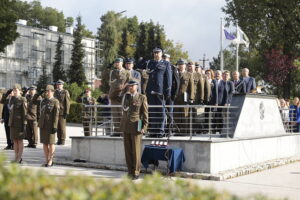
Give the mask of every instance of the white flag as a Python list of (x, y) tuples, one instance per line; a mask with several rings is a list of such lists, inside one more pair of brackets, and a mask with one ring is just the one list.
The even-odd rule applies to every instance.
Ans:
[(250, 44), (249, 40), (246, 34), (241, 30), (239, 26), (237, 28), (237, 39), (235, 41), (236, 43), (241, 44), (245, 44), (247, 48), (249, 48), (249, 44)]

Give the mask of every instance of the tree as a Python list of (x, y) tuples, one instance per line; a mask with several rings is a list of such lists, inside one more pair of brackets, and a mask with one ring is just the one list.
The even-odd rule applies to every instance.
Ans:
[(165, 42), (165, 46), (164, 51), (169, 54), (170, 54), (170, 59), (171, 63), (175, 63), (180, 59), (188, 60), (189, 56), (188, 57), (188, 52), (182, 50), (183, 46), (184, 45), (178, 42), (175, 43), (174, 41), (170, 40), (166, 40)]
[[(239, 25), (248, 36), (251, 42), (250, 45), (250, 51), (254, 50), (259, 52), (258, 56), (260, 57), (266, 53), (264, 52), (269, 52), (273, 49), (281, 49), (283, 54), (291, 58), (299, 57), (300, 53), (299, 49), (300, 39), (300, 21), (299, 0), (288, 0), (284, 1), (276, 0), (247, 1), (241, 0), (226, 0), (226, 6), (222, 9), (227, 15), (226, 19), (229, 24), (231, 22), (235, 24), (238, 20)], [(283, 84), (281, 90), (277, 90), (283, 92), (282, 96), (286, 98), (290, 98), (290, 93), (296, 85), (293, 85), (291, 80), (295, 80), (293, 76), (299, 74), (292, 71), (287, 71), (287, 75), (285, 80), (283, 80)], [(287, 62), (285, 65), (289, 65)]]
[(66, 27), (72, 27), (74, 23), (74, 18), (72, 17), (67, 17), (65, 21), (66, 21)]
[(17, 16), (13, 10), (14, 7), (16, 2), (13, 0), (0, 0), (0, 52), (4, 52), (7, 45), (8, 45), (12, 44), (19, 35), (17, 32), (17, 27), (15, 23), (17, 20)]
[(53, 71), (52, 73), (53, 77), (53, 81), (56, 82), (60, 79), (66, 82), (67, 80), (67, 78), (64, 70), (62, 58), (63, 54), (62, 45), (63, 47), (63, 41), (62, 37), (59, 37), (58, 41), (56, 45), (56, 47), (55, 62), (53, 67)]
[(77, 22), (76, 27), (74, 32), (73, 49), (72, 48), (71, 63), (70, 68), (68, 73), (69, 83), (76, 83), (80, 86), (84, 85), (86, 82), (86, 78), (83, 64), (83, 60), (85, 56), (82, 41), (82, 33), (83, 27), (81, 23), (81, 18), (79, 15), (77, 18)]
[[(65, 18), (63, 12), (57, 10), (57, 9), (50, 7), (44, 7), (42, 6), (40, 1), (36, 0), (34, 0), (29, 2), (25, 1), (16, 1), (16, 3), (12, 10), (14, 10), (16, 14), (18, 19), (23, 19), (27, 20), (27, 24), (31, 26), (42, 28), (45, 28), (51, 26), (57, 26), (59, 32), (65, 32), (67, 26), (68, 27), (73, 26), (74, 18), (70, 17)], [(93, 37), (93, 33), (84, 27), (83, 35), (86, 37)]]
[(138, 59), (141, 57), (147, 59), (147, 56), (146, 56), (148, 52), (147, 53), (148, 48), (147, 47), (148, 41), (147, 28), (145, 23), (144, 22), (140, 23), (139, 28), (140, 32), (138, 38), (137, 37), (135, 58)]
[(48, 75), (47, 72), (46, 66), (45, 62), (42, 66), (42, 74), (41, 74), (37, 83), (37, 90), (40, 91), (43, 89), (45, 89), (48, 84), (49, 84), (49, 80), (50, 80)]
[(282, 50), (273, 49), (270, 51), (265, 53), (265, 65), (267, 69), (267, 72), (265, 78), (266, 80), (275, 86), (280, 87), (284, 86), (284, 82), (291, 71), (295, 70), (296, 68), (293, 64), (294, 59), (286, 55), (284, 55)]
[(100, 70), (101, 72), (102, 83), (101, 87), (102, 91), (107, 92), (108, 92), (109, 86), (108, 82), (109, 76), (109, 69), (115, 58), (117, 57), (118, 53), (118, 38), (117, 19), (118, 17), (115, 12), (111, 11), (110, 11), (101, 17), (101, 26), (98, 30), (98, 38), (102, 43), (103, 41), (103, 65)]

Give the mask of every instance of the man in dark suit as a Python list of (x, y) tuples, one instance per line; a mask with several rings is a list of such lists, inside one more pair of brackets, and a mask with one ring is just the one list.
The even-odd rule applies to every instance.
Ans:
[(253, 93), (256, 88), (256, 85), (255, 78), (249, 76), (249, 69), (247, 68), (243, 68), (242, 71), (242, 75), (241, 80), (244, 80), (246, 85), (246, 93)]
[[(212, 97), (210, 101), (210, 105), (215, 106), (224, 106), (225, 100), (224, 102), (225, 90), (225, 83), (222, 79), (222, 72), (218, 70), (217, 70), (215, 74), (215, 78), (212, 82), (213, 85), (212, 90)], [(213, 113), (212, 119), (212, 124), (213, 132), (220, 132), (222, 128), (223, 121), (222, 116), (222, 108), (212, 108), (211, 110)]]
[(126, 69), (130, 72), (131, 78), (129, 79), (137, 81), (139, 83), (138, 88), (138, 92), (141, 93), (141, 73), (133, 69), (134, 65), (134, 59), (131, 58), (127, 59), (127, 60), (125, 65)]
[(6, 93), (6, 95), (3, 91), (3, 94), (1, 96), (1, 101), (0, 103), (3, 104), (2, 116), (1, 123), (4, 123), (5, 131), (6, 132), (7, 146), (3, 149), (6, 150), (13, 150), (13, 140), (11, 140), (10, 135), (9, 118), (10, 112), (9, 99), (11, 95), (12, 91), (12, 89), (9, 89)]
[(233, 78), (232, 80), (234, 87), (234, 94), (241, 94), (246, 93), (246, 85), (245, 81), (239, 78), (239, 73), (238, 71), (234, 71), (232, 74)]
[(223, 79), (225, 87), (225, 94), (223, 99), (223, 103), (221, 103), (225, 106), (229, 106), (231, 103), (232, 97), (235, 90), (234, 84), (231, 80), (230, 82), (230, 72), (228, 71), (224, 71), (223, 74)]

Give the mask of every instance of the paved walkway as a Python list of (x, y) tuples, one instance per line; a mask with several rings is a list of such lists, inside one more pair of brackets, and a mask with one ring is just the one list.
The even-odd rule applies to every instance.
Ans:
[[(188, 179), (202, 187), (213, 187), (220, 191), (226, 190), (234, 194), (241, 196), (245, 196), (252, 195), (256, 193), (261, 193), (274, 198), (282, 198), (287, 197), (292, 200), (300, 200), (300, 162), (294, 163), (269, 170), (240, 177), (224, 181), (206, 181), (202, 180)], [(36, 149), (26, 148), (25, 147), (23, 157), (24, 162), (21, 166), (25, 168), (29, 168), (33, 170), (42, 170), (46, 171), (51, 175), (60, 176), (64, 176), (67, 172), (73, 174), (77, 174), (96, 177), (99, 178), (105, 178), (118, 179), (126, 175), (126, 172), (109, 170), (93, 169), (76, 167), (60, 166), (55, 165), (51, 168), (40, 167), (44, 161), (44, 157), (41, 143)], [(65, 146), (57, 146), (55, 155), (56, 159), (62, 160), (70, 158), (71, 150), (71, 140), (68, 139)], [(79, 136), (83, 135), (81, 127), (71, 125), (67, 127), (67, 132), (68, 136)], [(0, 149), (3, 149), (6, 145), (5, 133), (3, 125), (0, 125)], [(0, 150), (0, 152), (4, 152), (8, 159), (8, 160), (12, 160), (14, 156), (14, 151), (6, 151)], [(26, 146), (28, 141), (23, 141)]]

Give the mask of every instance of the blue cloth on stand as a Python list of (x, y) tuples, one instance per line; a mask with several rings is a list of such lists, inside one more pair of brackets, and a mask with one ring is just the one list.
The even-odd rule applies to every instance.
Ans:
[(167, 147), (149, 145), (145, 145), (142, 156), (141, 161), (144, 167), (148, 169), (149, 164), (155, 163), (158, 167), (158, 161), (160, 160), (164, 161), (168, 161), (168, 167), (171, 173), (178, 171), (181, 171), (182, 169), (183, 162), (185, 162), (185, 157), (182, 149), (180, 148), (167, 146)]

